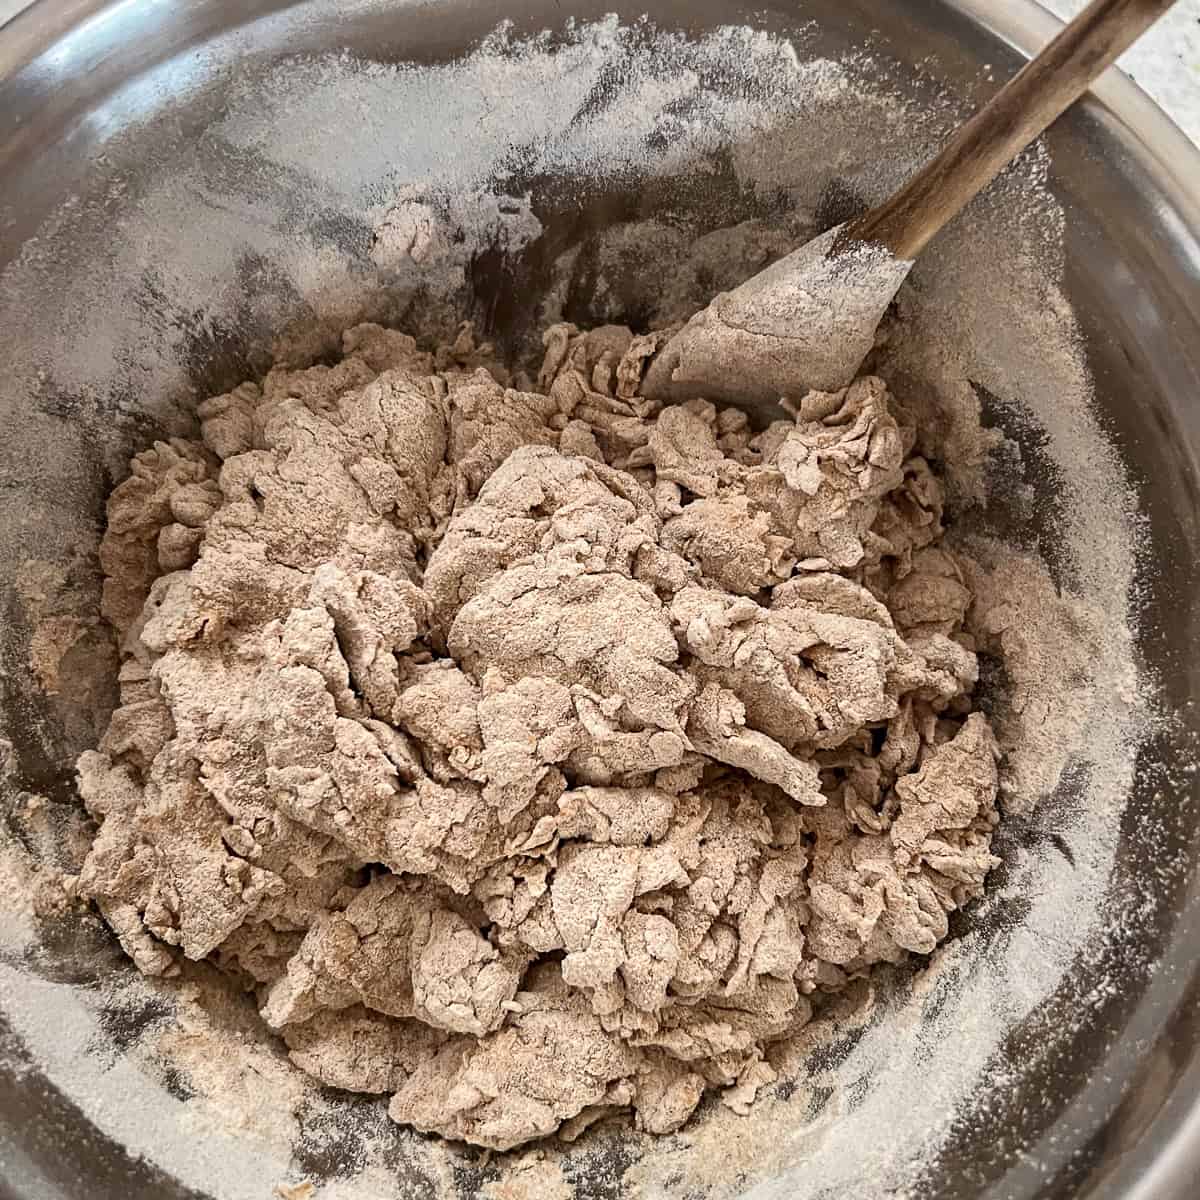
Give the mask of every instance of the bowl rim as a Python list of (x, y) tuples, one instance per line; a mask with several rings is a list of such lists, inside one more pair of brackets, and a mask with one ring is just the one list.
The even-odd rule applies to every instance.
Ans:
[[(1115, 126), (1133, 163), (1147, 178), (1179, 220), (1179, 240), (1200, 241), (1200, 149), (1161, 107), (1125, 72), (1114, 65), (1097, 80), (1083, 99)], [(1088, 1190), (1089, 1200), (1195, 1200), (1200, 1183), (1200, 1054), (1195, 1054), (1177, 1078), (1169, 1096), (1140, 1131), (1136, 1141), (1115, 1157), (1109, 1174)], [(1034, 56), (1066, 23), (1034, 0), (941, 0), (951, 8), (1025, 58)], [(1187, 909), (1181, 915), (1181, 925), (1189, 922)]]
[[(1132, 144), (1129, 149), (1140, 166), (1151, 174), (1195, 235), (1200, 233), (1200, 148), (1150, 95), (1118, 66), (1109, 68), (1090, 88), (1083, 100), (1099, 105)], [(1034, 0), (941, 0), (1027, 59), (1033, 56), (1065, 26), (1065, 22)]]
[[(1132, 161), (1178, 218), (1178, 241), (1200, 242), (1200, 146), (1193, 142), (1162, 107), (1126, 73), (1114, 65), (1095, 82), (1083, 99), (1114, 125)], [(1136, 1141), (1114, 1157), (1110, 1173), (1087, 1191), (1089, 1200), (1195, 1200), (1200, 1183), (1200, 1054), (1194, 1053), (1164, 1103), (1139, 1132)], [(941, 0), (950, 8), (1027, 59), (1034, 56), (1066, 23), (1034, 0)], [(1181, 925), (1190, 920), (1186, 908), (1181, 915)], [(1187, 940), (1187, 933), (1175, 937), (1174, 944)]]

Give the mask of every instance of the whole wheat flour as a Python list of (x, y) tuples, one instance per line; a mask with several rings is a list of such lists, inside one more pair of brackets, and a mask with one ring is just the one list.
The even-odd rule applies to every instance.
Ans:
[(98, 749), (79, 760), (80, 791), (101, 827), (75, 887), (95, 901), (142, 972), (173, 976), (184, 960), (207, 959), (256, 996), (262, 1016), (302, 1069), (334, 1088), (388, 1095), (395, 1121), (499, 1150), (556, 1132), (570, 1140), (595, 1120), (626, 1108), (652, 1134), (679, 1129), (709, 1088), (740, 1113), (775, 1076), (770, 1050), (801, 1031), (819, 1001), (878, 964), (931, 953), (948, 933), (948, 915), (980, 895), (991, 866), (1000, 752), (988, 721), (971, 702), (978, 675), (970, 564), (942, 543), (942, 484), (916, 447), (917, 429), (878, 376), (835, 393), (811, 392), (759, 434), (741, 411), (697, 399), (667, 408), (642, 397), (642, 378), (668, 334), (551, 326), (538, 380), (512, 379), (468, 327), (435, 354), (376, 324), (349, 329), (337, 365), (274, 371), (200, 405), (201, 440), (161, 442), (139, 455), (108, 503), (103, 611), (121, 639), (120, 703)]

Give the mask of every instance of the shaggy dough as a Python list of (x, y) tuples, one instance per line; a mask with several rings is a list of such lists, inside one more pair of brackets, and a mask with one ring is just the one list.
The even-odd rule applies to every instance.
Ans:
[(104, 611), (121, 638), (120, 704), (99, 747), (79, 762), (82, 795), (100, 827), (80, 880), (143, 972), (178, 974), (180, 959), (208, 959), (257, 994), (263, 1016), (302, 1068), (332, 1087), (390, 1095), (393, 1118), (422, 1130), (501, 1149), (630, 1109), (649, 1132), (677, 1130), (709, 1088), (740, 1112), (774, 1076), (765, 1051), (809, 1021), (814, 1000), (881, 962), (932, 951), (993, 866), (998, 751), (986, 718), (971, 709), (978, 661), (962, 622), (972, 601), (959, 560), (941, 544), (941, 486), (883, 380), (867, 377), (834, 394), (809, 393), (789, 418), (755, 434), (742, 413), (695, 399), (665, 410), (640, 395), (642, 377), (664, 335), (553, 326), (537, 387), (516, 388), (469, 331), (431, 357), (405, 335), (367, 324), (348, 331), (338, 365), (274, 371), (200, 406), (201, 441), (161, 443), (139, 455), (109, 503)]

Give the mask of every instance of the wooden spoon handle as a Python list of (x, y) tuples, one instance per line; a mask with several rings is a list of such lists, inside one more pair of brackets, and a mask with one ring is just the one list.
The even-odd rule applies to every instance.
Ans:
[(1176, 0), (1094, 0), (998, 93), (953, 135), (941, 152), (886, 202), (849, 224), (845, 232), (851, 239), (885, 244), (900, 259), (914, 259), (937, 232), (1087, 89), (1090, 83), (1174, 4)]

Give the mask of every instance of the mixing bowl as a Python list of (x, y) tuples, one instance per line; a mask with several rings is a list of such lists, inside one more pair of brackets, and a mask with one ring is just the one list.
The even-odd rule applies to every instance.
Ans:
[[(284, 333), (293, 358), (327, 353), (332, 333), (363, 316), (435, 333), (468, 316), (514, 356), (526, 352), (548, 287), (571, 319), (649, 321), (678, 279), (689, 237), (752, 217), (782, 238), (840, 219), (881, 194), (1053, 32), (1055, 22), (1027, 0), (643, 1), (529, 1), (39, 0), (0, 31), (0, 501), (2, 814), (14, 855), (71, 867), (83, 835), (70, 764), (98, 735), (113, 651), (92, 618), (104, 497), (138, 447), (189, 429), (194, 401), (264, 370)], [(691, 1128), (658, 1143), (603, 1125), (574, 1145), (494, 1158), (396, 1130), (371, 1101), (296, 1091), (283, 1056), (266, 1046), (241, 1074), (218, 1050), (258, 1045), (248, 1010), (210, 1016), (226, 1040), (205, 1039), (169, 989), (141, 985), (98, 921), (45, 910), (31, 925), (20, 899), (30, 878), (6, 867), (0, 959), (0, 1198), (255, 1197), (308, 1178), (327, 1196), (752, 1196), (1182, 1200), (1200, 1191), (1200, 790), (1191, 762), (1200, 720), (1200, 608), (1200, 160), (1182, 137), (1129, 81), (1112, 74), (931, 255), (910, 289), (913, 312), (951, 314), (975, 357), (974, 384), (1012, 451), (984, 518), (1049, 556), (1062, 585), (1130, 595), (1134, 653), (1154, 716), (1124, 767), (1107, 781), (1079, 760), (1033, 811), (1009, 818), (994, 897), (966, 914), (930, 976), (898, 970), (876, 980), (876, 1009), (833, 1024), (800, 1073), (747, 1119), (705, 1110)], [(1063, 499), (1075, 477), (1120, 478), (1111, 529), (1074, 551), (1079, 575), (1057, 551), (1074, 536)], [(423, 241), (419, 222), (395, 245), (396, 198), (409, 216), (451, 214), (475, 240)], [(722, 284), (719, 268), (688, 260), (694, 289)], [(147, 1049), (174, 1036), (175, 1059)]]

